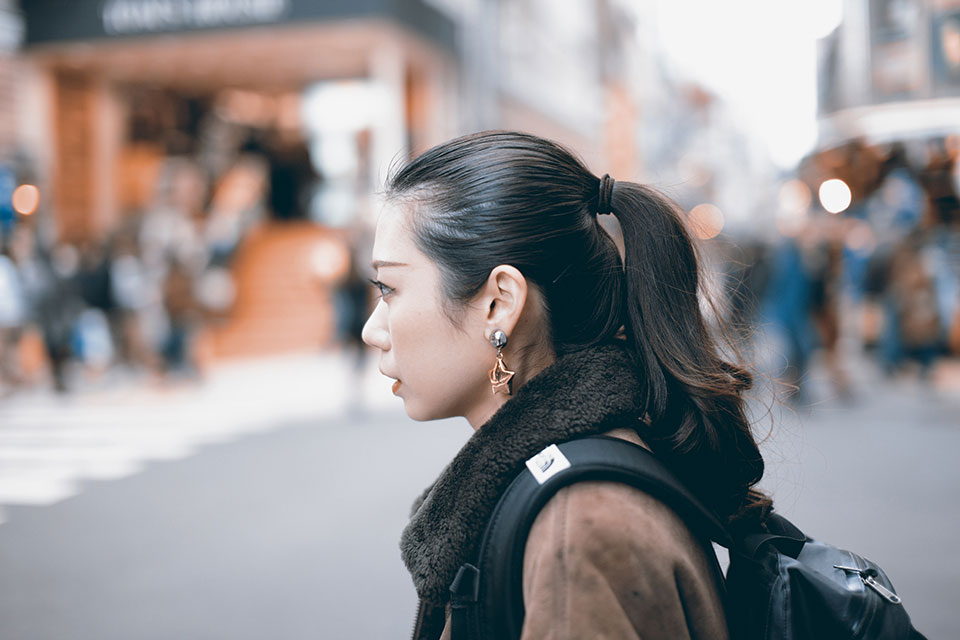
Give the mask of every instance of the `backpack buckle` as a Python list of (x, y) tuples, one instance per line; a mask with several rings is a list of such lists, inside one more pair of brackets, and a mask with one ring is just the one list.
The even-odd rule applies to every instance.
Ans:
[(477, 567), (469, 563), (465, 563), (459, 568), (455, 578), (450, 586), (451, 598), (451, 604), (457, 604), (476, 603), (479, 599), (479, 583), (480, 573)]

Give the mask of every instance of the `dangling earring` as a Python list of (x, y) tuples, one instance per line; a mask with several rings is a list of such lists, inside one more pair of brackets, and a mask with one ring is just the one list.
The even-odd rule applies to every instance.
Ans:
[(502, 391), (508, 395), (512, 395), (511, 380), (516, 373), (507, 369), (504, 363), (502, 352), (503, 348), (507, 343), (507, 336), (502, 330), (496, 329), (492, 334), (490, 340), (491, 344), (497, 349), (497, 361), (493, 369), (489, 370), (489, 377), (492, 387), (492, 391), (495, 395), (498, 391)]

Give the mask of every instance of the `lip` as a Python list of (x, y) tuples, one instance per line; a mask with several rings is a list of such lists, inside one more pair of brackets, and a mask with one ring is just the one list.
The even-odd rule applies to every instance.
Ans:
[(401, 381), (395, 376), (389, 374), (385, 372), (381, 369), (378, 369), (381, 375), (388, 378), (395, 380), (392, 385), (392, 392), (396, 395), (400, 386), (401, 386)]

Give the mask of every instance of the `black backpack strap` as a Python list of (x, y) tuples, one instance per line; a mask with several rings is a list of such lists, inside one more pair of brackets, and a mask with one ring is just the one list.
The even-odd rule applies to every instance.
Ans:
[(768, 542), (772, 544), (782, 553), (792, 558), (797, 558), (807, 541), (808, 537), (791, 522), (781, 515), (771, 512), (764, 521), (766, 531), (750, 533), (744, 536), (737, 542), (737, 546), (734, 551), (749, 558), (754, 558), (761, 547)]
[[(476, 564), (463, 564), (451, 588), (452, 640), (478, 640), (484, 638), (503, 640), (520, 637), (524, 614), (522, 587), (523, 556), (528, 534), (539, 511), (559, 489), (580, 481), (611, 481), (633, 486), (658, 499), (675, 511), (706, 547), (711, 539), (729, 548), (731, 543), (728, 533), (713, 514), (648, 450), (622, 439), (603, 436), (592, 436), (549, 447), (527, 462), (527, 466), (510, 485), (497, 504), (485, 530)], [(723, 576), (718, 563), (713, 563), (721, 588)]]

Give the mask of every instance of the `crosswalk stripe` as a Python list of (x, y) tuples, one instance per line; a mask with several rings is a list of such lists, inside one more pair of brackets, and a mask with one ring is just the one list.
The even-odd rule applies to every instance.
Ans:
[(223, 370), (196, 387), (173, 392), (137, 387), (92, 392), (64, 398), (49, 396), (17, 398), (0, 406), (0, 525), (11, 517), (5, 505), (50, 506), (80, 493), (86, 480), (117, 480), (141, 472), (150, 462), (178, 460), (193, 455), (205, 446), (229, 442), (248, 435), (278, 428), (295, 421), (323, 422), (324, 417), (343, 412), (358, 395), (354, 389), (358, 383), (369, 407), (398, 406), (387, 385), (371, 365), (359, 381), (351, 375), (353, 364), (337, 356), (301, 356), (260, 361)]

